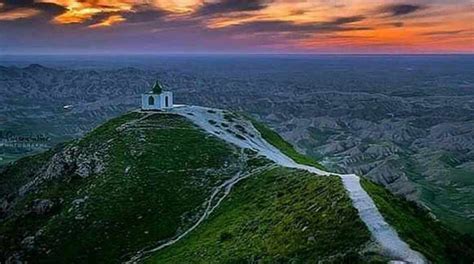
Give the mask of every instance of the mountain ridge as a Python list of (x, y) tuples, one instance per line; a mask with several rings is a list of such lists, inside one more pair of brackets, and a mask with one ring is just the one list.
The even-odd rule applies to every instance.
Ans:
[[(296, 165), (293, 159), (287, 157), (270, 143), (282, 140), (276, 136), (270, 138), (268, 132), (255, 130), (251, 122), (236, 114), (216, 109), (195, 107), (178, 107), (172, 111), (180, 111), (178, 115), (171, 113), (158, 113), (154, 114), (134, 112), (110, 121), (94, 130), (82, 139), (65, 148), (69, 151), (74, 147), (87, 153), (94, 153), (98, 150), (108, 152), (97, 156), (107, 157), (103, 171), (94, 170), (97, 163), (82, 159), (77, 160), (64, 158), (50, 164), (60, 164), (59, 169), (64, 180), (56, 177), (46, 178), (46, 183), (40, 181), (39, 185), (49, 185), (42, 189), (30, 190), (32, 197), (27, 192), (23, 194), (28, 201), (7, 201), (7, 206), (17, 214), (10, 223), (26, 221), (53, 214), (53, 218), (40, 220), (42, 228), (28, 227), (23, 232), (30, 235), (18, 238), (19, 247), (2, 239), (2, 248), (13, 248), (13, 256), (1, 254), (11, 260), (22, 257), (14, 252), (23, 252), (28, 259), (29, 250), (38, 250), (42, 253), (42, 246), (47, 248), (40, 256), (47, 259), (60, 259), (74, 262), (81, 260), (108, 257), (112, 260), (123, 259), (123, 254), (133, 254), (134, 250), (139, 250), (158, 241), (164, 242), (180, 235), (191, 227), (203, 214), (205, 205), (212, 205), (205, 200), (224, 183), (240, 173), (263, 167), (272, 160)], [(147, 220), (146, 225), (138, 227), (99, 222), (105, 219), (121, 222), (126, 221), (116, 213), (102, 210), (109, 207), (135, 220), (130, 223), (147, 218), (143, 213), (152, 215), (166, 208), (163, 197), (173, 204), (181, 204), (184, 212), (172, 214), (181, 222), (176, 229), (163, 233), (163, 225), (158, 215)], [(117, 236), (116, 232), (124, 230), (141, 230), (141, 236), (134, 232), (128, 234), (132, 244), (113, 250), (103, 240), (99, 245), (89, 240), (98, 234), (80, 234), (76, 232), (92, 229), (100, 233), (99, 227), (108, 229), (103, 238), (108, 241), (109, 234)], [(347, 241), (349, 251), (342, 250), (342, 258), (354, 258), (359, 261), (367, 257), (360, 248), (361, 244)], [(387, 250), (386, 245), (376, 250), (372, 249), (372, 254), (399, 259), (414, 260), (411, 255), (405, 255)], [(178, 196), (166, 196), (167, 188), (177, 191), (174, 186), (180, 186), (191, 189), (205, 187), (203, 192), (179, 192), (184, 197), (177, 200)], [(152, 212), (149, 208), (137, 206), (144, 202), (150, 207), (150, 197), (140, 195), (155, 191), (160, 189), (161, 195), (155, 196), (160, 205)], [(366, 230), (360, 219), (354, 231), (346, 230), (346, 232), (358, 232), (356, 236), (365, 237), (367, 242), (378, 244), (370, 239), (370, 231), (374, 234), (377, 230)], [(93, 245), (84, 244), (74, 240), (68, 240), (68, 231)], [(198, 198), (192, 207), (183, 205), (189, 202), (190, 193)], [(87, 227), (82, 224), (74, 224), (72, 230), (63, 225), (83, 221), (91, 224)], [(3, 223), (0, 230), (14, 232), (11, 225)], [(290, 251), (284, 254), (288, 257), (296, 257), (303, 252)], [(67, 241), (68, 248), (58, 245), (55, 239)], [(271, 151), (266, 156), (259, 152), (262, 146)], [(228, 200), (219, 193), (216, 197), (225, 204)], [(428, 252), (430, 260), (442, 253)], [(203, 168), (201, 164), (210, 162), (214, 168)], [(339, 208), (341, 202), (333, 201), (331, 207)], [(159, 183), (163, 177), (170, 179), (168, 184)], [(329, 231), (341, 235), (335, 226)], [(342, 180), (337, 188), (344, 193)], [(270, 142), (260, 138), (260, 134), (266, 135)], [(252, 253), (272, 258), (276, 256), (267, 256), (262, 252)], [(149, 230), (150, 225), (158, 225), (157, 229)], [(358, 211), (353, 207), (349, 207), (352, 214)], [(314, 221), (320, 217), (317, 213), (312, 216)], [(242, 180), (236, 187), (240, 187), (247, 180)], [(147, 241), (142, 239), (150, 235), (154, 236)], [(131, 213), (129, 206), (138, 207)], [(194, 170), (197, 174), (190, 178), (188, 174), (192, 174)], [(337, 178), (326, 172), (330, 179)], [(427, 249), (417, 248), (425, 254)], [(447, 262), (448, 258), (444, 255), (441, 259)], [(22, 213), (23, 208), (28, 208), (28, 212)], [(194, 235), (195, 231), (188, 233), (190, 237)], [(251, 256), (242, 256), (250, 261)], [(122, 203), (116, 203), (115, 199), (120, 199)], [(418, 257), (415, 261), (425, 262)], [(161, 151), (169, 156), (159, 155)], [(124, 192), (129, 195), (122, 196), (120, 192)], [(108, 254), (100, 247), (106, 247)], [(345, 203), (351, 200), (346, 196)], [(204, 172), (206, 177), (198, 176)], [(167, 209), (173, 211), (180, 207)], [(62, 233), (64, 238), (56, 237)], [(323, 172), (315, 167), (314, 171)], [(230, 240), (224, 235), (224, 241)], [(278, 254), (280, 248), (272, 254)], [(330, 202), (323, 199), (323, 204)], [(58, 180), (63, 182), (52, 184)], [(310, 246), (304, 252), (309, 252)], [(291, 170), (287, 174), (294, 174)], [(232, 190), (228, 189), (232, 197)], [(243, 144), (251, 147), (242, 147)], [(27, 229), (33, 228), (34, 232)]]
[[(243, 119), (239, 119), (227, 113), (228, 118), (224, 112), (214, 109), (209, 109), (191, 106), (184, 109), (180, 108), (174, 108), (182, 115), (187, 115), (196, 124), (208, 132), (213, 134), (220, 138), (244, 148), (246, 147), (254, 150), (269, 159), (282, 166), (306, 170), (317, 175), (324, 176), (334, 175), (339, 176), (342, 180), (343, 184), (351, 199), (354, 207), (358, 210), (359, 215), (377, 241), (388, 256), (398, 258), (408, 262), (419, 263), (426, 263), (425, 258), (418, 252), (412, 250), (385, 221), (370, 197), (359, 184), (360, 178), (353, 174), (344, 175), (335, 173), (331, 173), (312, 166), (300, 164), (284, 154), (260, 136), (255, 136), (259, 132), (255, 129), (248, 131), (253, 128), (251, 122), (246, 123)], [(221, 123), (225, 119), (237, 122), (236, 126), (239, 131), (244, 133), (239, 135), (237, 131), (229, 131), (229, 128), (222, 129), (217, 123)], [(211, 120), (218, 122), (213, 124)]]

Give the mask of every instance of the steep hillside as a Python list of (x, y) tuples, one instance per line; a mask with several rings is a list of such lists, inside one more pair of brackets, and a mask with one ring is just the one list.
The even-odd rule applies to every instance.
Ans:
[(302, 262), (313, 263), (320, 261), (332, 261), (336, 263), (345, 261), (360, 262), (383, 260), (384, 258), (374, 256), (374, 252), (370, 252), (370, 246), (375, 247), (370, 242), (370, 236), (346, 194), (339, 177), (315, 177), (310, 173), (299, 170), (276, 168), (250, 178), (238, 184), (228, 198), (201, 228), (175, 245), (157, 253), (154, 257), (147, 261), (151, 263), (249, 263), (253, 262), (274, 263)]
[[(457, 233), (449, 231), (421, 213), (408, 209), (414, 206), (394, 198), (379, 186), (363, 184), (387, 220), (386, 224), (371, 199), (352, 176), (332, 176), (317, 163), (299, 154), (277, 134), (236, 114), (221, 110), (197, 107), (180, 107), (169, 113), (145, 113), (133, 112), (111, 120), (90, 132), (82, 139), (70, 142), (45, 153), (19, 160), (1, 172), (2, 192), (0, 230), (0, 261), (26, 260), (32, 263), (114, 263), (126, 261), (169, 263), (250, 262), (260, 260), (266, 262), (287, 261), (370, 262), (397, 259), (418, 259), (418, 251), (428, 259), (443, 263), (457, 263), (471, 260), (470, 240), (461, 243)], [(410, 217), (417, 229), (404, 229), (397, 215)], [(361, 189), (351, 188), (350, 184), (356, 184)], [(396, 231), (400, 236), (414, 251), (398, 237)]]
[(66, 263), (86, 261), (116, 263), (125, 255), (157, 241), (171, 237), (193, 223), (201, 211), (206, 200), (217, 187), (237, 173), (245, 173), (253, 164), (252, 154), (245, 152), (201, 132), (183, 118), (175, 115), (148, 115), (131, 113), (105, 123), (82, 139), (68, 144), (50, 158), (48, 153), (34, 157), (38, 162), (20, 160), (1, 174), (3, 180), (12, 179), (9, 188), (22, 186), (19, 191), (8, 196), (2, 203), (1, 247), (3, 258), (18, 253), (28, 259), (38, 259)]

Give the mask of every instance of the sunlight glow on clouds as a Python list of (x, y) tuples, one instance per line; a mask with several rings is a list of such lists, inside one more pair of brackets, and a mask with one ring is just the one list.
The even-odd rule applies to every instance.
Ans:
[(121, 1), (99, 0), (85, 0), (87, 1), (79, 0), (40, 0), (39, 2), (56, 4), (65, 7), (67, 11), (64, 13), (54, 18), (54, 22), (60, 24), (81, 23), (90, 19), (97, 14), (113, 12), (118, 12), (131, 11), (134, 1)]
[[(214, 49), (226, 51), (229, 43), (234, 48), (246, 50), (314, 52), (474, 52), (474, 5), (472, 0), (433, 1), (423, 0), (405, 1), (397, 0), (377, 1), (365, 0), (335, 1), (319, 0), (131, 0), (21, 0), (0, 0), (0, 21), (9, 21), (7, 32), (17, 28), (27, 31), (24, 22), (40, 20), (45, 26), (64, 27), (69, 36), (55, 35), (55, 43), (68, 42), (67, 38), (76, 38), (75, 32), (80, 31), (83, 36), (105, 40), (102, 36), (97, 38), (96, 30), (107, 28), (117, 28), (109, 37), (120, 40), (123, 36), (132, 34), (142, 41), (146, 41), (150, 49), (162, 49), (179, 43), (186, 50), (193, 51), (197, 45), (191, 44), (186, 46), (190, 39), (204, 47), (212, 43)], [(141, 47), (139, 42), (132, 45), (129, 38), (126, 45)], [(44, 32), (54, 30), (43, 27)]]
[(0, 21), (5, 20), (15, 20), (19, 19), (32, 17), (38, 15), (40, 12), (37, 10), (29, 8), (19, 8), (17, 9), (11, 10), (3, 12), (0, 13)]
[(153, 3), (157, 8), (160, 8), (167, 11), (175, 13), (190, 13), (196, 10), (201, 4), (202, 6), (203, 1), (199, 0), (154, 0)]
[(90, 25), (89, 28), (95, 28), (104, 27), (108, 27), (119, 23), (125, 21), (125, 20), (126, 19), (119, 15), (112, 15), (103, 20), (98, 23)]

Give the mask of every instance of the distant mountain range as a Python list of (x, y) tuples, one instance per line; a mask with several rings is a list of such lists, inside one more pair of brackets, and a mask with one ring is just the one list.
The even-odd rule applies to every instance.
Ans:
[[(156, 67), (82, 69), (61, 67), (51, 68), (35, 64), (25, 67), (0, 67), (0, 122), (2, 130), (19, 135), (44, 134), (49, 137), (48, 146), (82, 135), (105, 120), (138, 107), (139, 94), (148, 90), (157, 78), (174, 91), (177, 103), (206, 105), (248, 112), (278, 131), (301, 151), (320, 160), (327, 168), (344, 173), (356, 172), (384, 185), (393, 192), (421, 202), (439, 218), (462, 232), (474, 233), (474, 77), (470, 75), (471, 64), (458, 65), (453, 62), (437, 61), (427, 62), (411, 61), (407, 63), (366, 64), (359, 65), (350, 61), (338, 64), (322, 63), (314, 65), (306, 61), (289, 61), (274, 63), (263, 61), (254, 62), (242, 60), (232, 64), (208, 60), (202, 65), (198, 63), (176, 62), (171, 69)], [(4, 163), (27, 153), (29, 147), (2, 145)]]

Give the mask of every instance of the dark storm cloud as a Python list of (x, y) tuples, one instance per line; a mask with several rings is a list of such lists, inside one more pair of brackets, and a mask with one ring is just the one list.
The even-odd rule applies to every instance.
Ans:
[(66, 8), (63, 7), (59, 5), (52, 3), (47, 3), (37, 2), (33, 0), (0, 0), (0, 3), (4, 4), (2, 9), (1, 7), (0, 9), (0, 13), (5, 11), (9, 11), (14, 10), (18, 8), (29, 8), (37, 10), (42, 12), (46, 14), (46, 15), (53, 16), (58, 15), (66, 11)]
[(223, 0), (213, 3), (208, 3), (204, 5), (198, 10), (197, 15), (210, 15), (228, 13), (232, 12), (255, 11), (260, 10), (266, 8), (271, 1), (269, 0)]
[(13, 6), (20, 7), (26, 7), (30, 6), (34, 4), (34, 1), (32, 0), (2, 0), (0, 3), (2, 3), (6, 5), (6, 6), (10, 6), (15, 7)]
[(356, 15), (356, 16), (343, 17), (339, 17), (332, 20), (333, 21), (325, 22), (325, 24), (332, 25), (339, 25), (348, 24), (361, 21), (365, 19), (365, 17), (360, 15)]
[(392, 5), (387, 5), (380, 8), (379, 11), (390, 16), (395, 17), (402, 16), (414, 13), (421, 10), (425, 8), (424, 6), (412, 4), (390, 4)]
[(337, 32), (344, 31), (363, 30), (367, 30), (371, 28), (367, 27), (360, 27), (348, 25), (352, 23), (361, 21), (366, 18), (363, 16), (353, 16), (349, 17), (339, 17), (329, 21), (316, 23), (309, 23), (299, 24), (291, 22), (277, 20), (267, 21), (255, 21), (247, 23), (236, 25), (227, 28), (225, 29), (235, 30), (238, 32), (255, 32), (259, 33), (274, 32), (305, 32), (309, 33), (326, 32)]
[(66, 11), (66, 8), (63, 7), (59, 5), (57, 5), (53, 3), (36, 3), (32, 5), (32, 8), (34, 8), (47, 13), (51, 15), (58, 15)]

